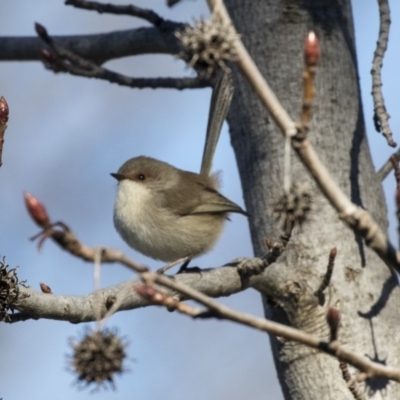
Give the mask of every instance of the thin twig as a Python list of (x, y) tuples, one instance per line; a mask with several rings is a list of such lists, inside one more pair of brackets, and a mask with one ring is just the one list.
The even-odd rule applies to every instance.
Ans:
[(217, 314), (219, 318), (227, 319), (254, 328), (267, 332), (276, 336), (295, 341), (316, 349), (320, 350), (337, 358), (342, 361), (347, 362), (366, 374), (368, 378), (383, 377), (400, 382), (400, 369), (385, 366), (381, 364), (371, 361), (367, 358), (359, 355), (342, 347), (337, 341), (327, 342), (320, 339), (312, 335), (282, 324), (233, 310), (221, 304), (207, 296), (181, 283), (177, 283), (167, 276), (149, 272), (141, 275), (147, 281), (152, 281), (182, 294), (188, 298), (192, 299), (207, 307), (211, 311)]
[(385, 163), (379, 170), (377, 173), (379, 180), (382, 181), (387, 177), (393, 168), (393, 165), (391, 160), (393, 155), (397, 157), (397, 159), (400, 159), (400, 148), (398, 151), (391, 156), (389, 158)]
[(337, 254), (337, 250), (335, 246), (334, 248), (332, 248), (329, 255), (329, 259), (325, 275), (319, 287), (315, 293), (316, 296), (321, 296), (325, 290), (329, 285), (332, 275), (335, 263), (335, 259)]
[[(191, 274), (182, 274), (173, 278), (153, 272), (149, 272), (142, 275), (146, 282), (153, 282), (172, 291), (169, 295), (180, 293), (183, 299), (192, 299), (205, 306), (211, 311), (210, 316), (215, 315), (221, 318), (237, 322), (243, 325), (253, 328), (318, 349), (350, 364), (364, 372), (363, 376), (367, 378), (382, 377), (400, 382), (400, 370), (389, 366), (374, 362), (342, 347), (337, 341), (330, 343), (310, 334), (288, 326), (233, 310), (213, 300), (206, 295), (182, 283), (192, 279)], [(47, 313), (46, 318), (69, 321), (76, 323), (92, 321), (96, 319), (91, 306), (84, 312), (82, 304), (90, 304), (93, 300), (93, 293), (81, 299), (76, 296), (63, 296), (43, 294), (35, 291), (31, 288), (21, 288), (22, 292), (39, 302), (37, 312), (32, 308), (30, 299), (26, 297), (18, 301), (16, 307), (26, 310), (30, 310), (34, 319), (41, 318), (43, 314)], [(120, 310), (130, 309), (129, 302), (136, 301), (134, 308), (150, 305), (144, 299), (138, 300), (133, 300), (134, 293), (138, 299), (139, 297), (134, 289), (135, 284), (131, 281), (118, 286), (120, 292), (123, 287), (129, 286), (130, 295), (131, 299), (125, 301)], [(200, 283), (201, 279), (196, 278), (192, 281), (194, 286), (198, 285), (200, 291), (206, 287)], [(205, 271), (204, 275), (210, 273), (216, 277), (221, 273), (221, 267), (214, 271)], [(101, 290), (104, 298), (108, 300), (111, 288)], [(237, 275), (235, 268), (223, 267), (231, 270), (233, 275)]]
[(52, 51), (43, 48), (40, 53), (42, 60), (47, 68), (56, 73), (60, 72), (69, 73), (72, 75), (105, 80), (112, 83), (133, 88), (150, 88), (154, 89), (158, 88), (189, 89), (202, 88), (211, 86), (210, 80), (200, 76), (192, 78), (188, 77), (180, 78), (133, 78), (104, 68), (58, 45), (48, 34), (45, 28), (41, 24), (36, 24), (35, 27), (40, 38), (49, 46)]
[[(349, 371), (347, 362), (339, 359), (339, 366), (341, 370), (343, 378), (347, 385), (355, 400), (365, 400), (365, 396), (361, 390), (356, 379), (351, 377), (351, 375)], [(327, 315), (327, 322), (330, 329), (330, 343), (339, 343), (339, 335), (338, 337), (341, 316), (339, 310), (333, 307), (329, 307)]]
[(4, 140), (4, 135), (7, 127), (7, 123), (9, 114), (9, 110), (8, 105), (4, 97), (1, 97), (0, 100), (0, 168), (2, 165), (2, 156)]
[(300, 120), (301, 129), (308, 131), (312, 115), (312, 104), (315, 94), (315, 77), (320, 54), (319, 42), (315, 33), (312, 30), (306, 37), (304, 48), (304, 58), (305, 62), (303, 74), (303, 95), (302, 108)]
[[(68, 229), (53, 229), (47, 233), (44, 231), (50, 237), (64, 250), (79, 258), (89, 262), (94, 262), (96, 256), (97, 248), (91, 248), (81, 243), (74, 233), (70, 231), (68, 227), (64, 224), (62, 225)], [(141, 265), (130, 259), (119, 250), (101, 247), (101, 263), (120, 263), (132, 270), (139, 273), (148, 271), (147, 267)]]
[(390, 117), (386, 110), (386, 108), (382, 91), (382, 83), (381, 70), (383, 62), (383, 58), (387, 48), (389, 37), (389, 30), (391, 21), (390, 18), (390, 9), (388, 0), (378, 0), (380, 19), (380, 23), (379, 34), (377, 42), (377, 46), (374, 54), (371, 72), (372, 78), (372, 95), (374, 103), (374, 122), (376, 131), (381, 132), (386, 139), (389, 145), (396, 148), (397, 144), (393, 140), (392, 133), (388, 121)]
[[(400, 382), (400, 370), (377, 363), (344, 348), (336, 341), (326, 342), (312, 335), (288, 326), (233, 310), (217, 302), (206, 295), (176, 279), (185, 279), (184, 274), (173, 278), (146, 270), (140, 274), (146, 285), (153, 282), (181, 295), (183, 299), (192, 299), (207, 307), (211, 312), (207, 316), (215, 316), (237, 322), (244, 325), (267, 332), (274, 335), (298, 342), (310, 347), (320, 350), (352, 365), (362, 371), (367, 378), (382, 377)], [(67, 296), (58, 296), (39, 293), (30, 288), (21, 288), (25, 295), (25, 299), (33, 295), (41, 297), (41, 302), (46, 301), (50, 298), (51, 304), (58, 302), (61, 309), (61, 314), (52, 314), (52, 318), (81, 322), (97, 317), (86, 314), (84, 319), (80, 316), (77, 321), (75, 312), (82, 313), (82, 306), (76, 310), (72, 305), (66, 306), (70, 301), (76, 304), (76, 296), (72, 296), (69, 301)], [(122, 286), (122, 292), (127, 293), (134, 291), (134, 283), (131, 279)], [(187, 314), (198, 317), (202, 314), (195, 310), (187, 310)], [(114, 303), (111, 308), (116, 304), (115, 299), (109, 302), (110, 294), (105, 296), (107, 303)], [(21, 298), (19, 307), (23, 308), (26, 301)], [(51, 310), (46, 310), (44, 302), (40, 309), (42, 313), (44, 309), (51, 314)], [(126, 294), (122, 295), (120, 290), (121, 299), (125, 299)], [(89, 296), (83, 302), (90, 303)], [(110, 289), (98, 292), (109, 293)], [(91, 296), (97, 298), (98, 294), (92, 294)], [(166, 305), (172, 300), (165, 300)], [(37, 311), (34, 318), (39, 318)]]
[[(91, 262), (95, 261), (98, 249), (89, 247), (80, 242), (76, 235), (71, 231), (67, 225), (61, 222), (57, 222), (52, 224), (37, 235), (36, 235), (30, 240), (38, 239), (41, 246), (46, 238), (52, 238), (62, 249), (79, 258), (85, 261)], [(138, 273), (149, 271), (148, 268), (137, 263), (130, 259), (119, 250), (101, 247), (101, 263), (119, 263)]]
[(285, 194), (289, 194), (291, 187), (292, 184), (291, 179), (292, 172), (291, 167), (291, 156), (292, 150), (291, 145), (291, 141), (289, 136), (286, 136), (285, 140), (284, 151), (284, 185), (283, 183)]
[(155, 12), (152, 10), (139, 7), (132, 5), (115, 5), (107, 3), (99, 3), (94, 1), (82, 0), (66, 0), (64, 4), (73, 6), (77, 8), (96, 11), (99, 13), (106, 13), (120, 15), (127, 15), (137, 17), (143, 19), (156, 26), (159, 26), (166, 21)]
[(197, 317), (205, 311), (198, 308), (192, 307), (161, 291), (156, 288), (150, 284), (146, 284), (144, 285), (138, 285), (134, 287), (135, 291), (150, 303), (154, 305), (160, 305), (166, 307), (169, 311), (173, 311), (177, 310), (179, 312), (193, 317)]
[(366, 399), (365, 395), (358, 384), (357, 379), (351, 377), (351, 375), (348, 368), (348, 364), (345, 362), (341, 361), (339, 364), (342, 374), (342, 376), (346, 383), (355, 400), (364, 400)]
[[(281, 105), (276, 96), (267, 83), (261, 74), (253, 60), (248, 53), (241, 40), (239, 38), (234, 41), (235, 50), (238, 57), (237, 63), (242, 72), (251, 84), (259, 97), (270, 113), (274, 120), (286, 135), (293, 136), (297, 133), (296, 125), (282, 105)], [(228, 13), (222, 1), (220, 0), (207, 0), (210, 8), (213, 13), (217, 14), (221, 21), (227, 25), (233, 25)]]
[[(95, 251), (93, 264), (93, 281), (94, 293), (98, 293), (100, 288), (101, 268), (101, 258), (102, 248), (96, 248)], [(99, 294), (98, 299), (95, 299), (94, 304), (94, 311), (96, 315), (97, 325), (97, 331), (101, 331), (104, 325), (103, 325), (101, 316), (102, 310), (101, 298)]]
[(182, 0), (167, 0), (167, 2), (166, 2), (168, 7), (172, 7), (181, 1)]
[(394, 174), (396, 182), (396, 193), (395, 197), (396, 203), (396, 214), (398, 225), (398, 240), (400, 245), (400, 172), (399, 159), (396, 155), (392, 155), (390, 159), (392, 165), (394, 170)]
[(399, 159), (396, 155), (392, 155), (390, 158), (390, 160), (392, 164), (394, 172), (395, 179), (398, 186), (400, 183), (400, 174)]
[[(368, 212), (351, 202), (335, 181), (319, 158), (307, 137), (294, 137), (292, 144), (303, 164), (308, 170), (322, 192), (338, 212), (340, 217), (351, 229), (364, 238), (366, 244), (376, 252), (389, 268), (393, 268), (400, 273), (400, 257), (386, 235)], [(237, 63), (243, 74), (251, 84), (265, 107), (270, 113), (284, 135), (295, 136), (297, 132), (295, 124), (268, 85), (240, 39), (234, 43), (238, 57)], [(224, 23), (232, 23), (227, 11), (221, 0), (207, 0), (212, 11), (222, 19)]]
[(148, 271), (148, 268), (138, 264), (127, 257), (120, 251), (104, 248), (90, 248), (81, 243), (66, 224), (60, 221), (52, 223), (49, 215), (45, 207), (41, 201), (30, 193), (24, 192), (25, 205), (28, 211), (33, 220), (42, 228), (42, 231), (31, 238), (31, 240), (39, 239), (38, 247), (39, 251), (46, 238), (51, 238), (64, 250), (79, 258), (89, 262), (95, 262), (98, 253), (100, 252), (100, 263), (113, 263), (118, 262), (134, 271), (139, 273)]

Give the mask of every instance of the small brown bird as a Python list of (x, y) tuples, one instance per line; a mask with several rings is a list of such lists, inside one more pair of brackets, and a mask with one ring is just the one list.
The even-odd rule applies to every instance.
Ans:
[[(151, 158), (142, 156), (130, 159), (121, 166), (117, 173), (110, 174), (119, 181), (114, 210), (114, 223), (117, 230), (125, 241), (136, 250), (154, 259), (170, 262), (186, 257), (193, 258), (206, 252), (212, 248), (221, 233), (224, 222), (230, 212), (248, 215), (242, 208), (222, 195), (218, 191), (218, 182), (215, 175), (210, 175), (211, 165), (223, 122), (227, 114), (233, 94), (232, 78), (226, 73), (217, 80), (211, 99), (207, 131), (200, 174), (180, 170), (167, 163)], [(189, 260), (180, 269), (185, 269)]]
[(167, 163), (152, 158), (140, 156), (129, 160), (121, 166), (117, 173), (110, 174), (119, 181), (119, 185), (114, 210), (114, 225), (126, 243), (138, 251), (154, 259), (170, 262), (185, 257), (193, 258), (206, 252), (212, 248), (220, 234), (224, 223), (229, 212), (247, 214), (242, 208), (222, 195), (218, 192), (217, 181), (214, 176), (206, 176), (178, 169)]

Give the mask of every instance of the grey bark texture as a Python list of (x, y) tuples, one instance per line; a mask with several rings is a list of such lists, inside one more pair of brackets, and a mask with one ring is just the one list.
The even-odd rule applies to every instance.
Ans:
[[(226, 0), (226, 5), (235, 25), (252, 57), (291, 116), (296, 120), (300, 114), (302, 94), (303, 42), (308, 30), (314, 30), (320, 41), (322, 52), (316, 80), (316, 97), (314, 103), (310, 139), (318, 154), (341, 187), (356, 204), (367, 209), (385, 231), (387, 230), (386, 209), (381, 184), (374, 171), (366, 137), (359, 88), (351, 6), (349, 0), (254, 0), (250, 1)], [(328, 202), (319, 194), (299, 160), (293, 156), (292, 173), (293, 182), (310, 185), (315, 192), (317, 208), (308, 223), (295, 229), (288, 247), (278, 264), (268, 267), (264, 289), (265, 314), (267, 318), (282, 322), (325, 338), (329, 338), (329, 331), (325, 318), (327, 308), (332, 305), (340, 309), (342, 316), (339, 338), (342, 343), (360, 354), (364, 354), (376, 361), (398, 366), (400, 362), (400, 336), (395, 334), (400, 315), (400, 294), (395, 275), (344, 224)], [(255, 255), (259, 256), (265, 253), (264, 238), (277, 239), (279, 234), (279, 225), (268, 210), (272, 199), (283, 186), (283, 159), (284, 139), (245, 80), (236, 71), (235, 76), (236, 91), (228, 118), (232, 142), (238, 164), (247, 209), (251, 215), (250, 228)], [(341, 376), (338, 361), (306, 347), (271, 337), (271, 345), (279, 378), (285, 398), (291, 400), (354, 399)], [(400, 399), (400, 385), (383, 381), (367, 381), (364, 388), (367, 398)], [(329, 252), (332, 247), (337, 247), (338, 253), (331, 283), (322, 305), (314, 294), (326, 269)]]

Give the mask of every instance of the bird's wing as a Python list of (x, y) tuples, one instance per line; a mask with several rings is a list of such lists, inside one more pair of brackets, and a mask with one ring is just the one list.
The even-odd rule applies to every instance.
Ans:
[(213, 179), (209, 177), (205, 178), (197, 174), (193, 174), (189, 172), (184, 173), (193, 175), (191, 180), (186, 182), (185, 186), (180, 185), (178, 190), (176, 187), (169, 189), (165, 194), (162, 205), (169, 209), (173, 209), (175, 213), (181, 216), (208, 213), (224, 213), (231, 212), (240, 213), (244, 215), (249, 215), (242, 208), (219, 193), (213, 186)]

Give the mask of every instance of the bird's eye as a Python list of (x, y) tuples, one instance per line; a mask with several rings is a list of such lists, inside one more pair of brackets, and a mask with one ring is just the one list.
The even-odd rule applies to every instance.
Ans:
[(137, 177), (139, 180), (143, 180), (142, 181), (146, 179), (145, 175), (140, 173), (140, 175), (139, 173)]

